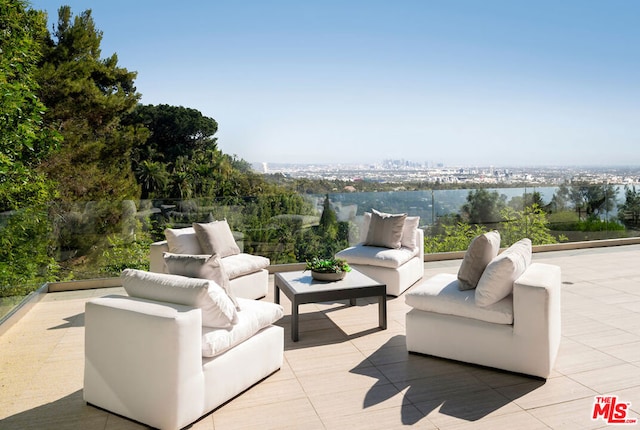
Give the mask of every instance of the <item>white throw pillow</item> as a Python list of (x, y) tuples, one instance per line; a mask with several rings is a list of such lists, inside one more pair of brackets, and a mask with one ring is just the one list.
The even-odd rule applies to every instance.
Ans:
[(530, 239), (526, 238), (517, 242), (496, 257), (488, 264), (479, 281), (475, 291), (476, 306), (488, 306), (497, 302), (511, 294), (513, 290), (513, 285), (516, 279), (523, 274), (532, 261), (532, 247)]
[(371, 217), (371, 213), (369, 212), (365, 212), (363, 216), (363, 220), (360, 233), (360, 242), (363, 243), (366, 241), (367, 235), (369, 228)]
[[(416, 240), (415, 230), (419, 227), (420, 216), (406, 216), (404, 224), (401, 239), (401, 246), (414, 250), (418, 247)], [(371, 220), (371, 212), (365, 212), (363, 215), (363, 220), (360, 233), (360, 242), (366, 242), (368, 232)]]
[(235, 306), (224, 290), (213, 281), (204, 279), (190, 278), (177, 275), (148, 272), (134, 269), (125, 269), (122, 273), (123, 287), (129, 296), (152, 300), (185, 305), (200, 308), (202, 312), (202, 326), (226, 328), (238, 322), (238, 316)]
[(407, 216), (404, 223), (401, 240), (401, 246), (411, 249), (416, 249), (419, 245), (416, 241), (416, 230), (418, 229), (420, 218), (419, 216)]
[(235, 296), (232, 292), (230, 287), (229, 278), (220, 258), (216, 255), (200, 255), (176, 254), (165, 252), (163, 255), (165, 263), (170, 274), (179, 275), (194, 278), (199, 278), (212, 280), (223, 288), (238, 310), (240, 309)]
[(163, 257), (169, 274), (184, 276), (192, 278), (205, 278), (201, 274), (202, 267), (210, 255), (200, 254), (195, 255), (191, 254), (179, 254), (168, 252), (164, 252)]
[(176, 229), (167, 228), (164, 232), (168, 247), (169, 252), (179, 254), (203, 254), (202, 249), (199, 243), (194, 230), (191, 226), (186, 228)]
[(207, 223), (194, 223), (193, 225), (196, 235), (204, 254), (212, 255), (217, 254), (221, 259), (228, 256), (240, 254), (240, 250), (233, 236), (233, 234), (226, 220)]
[(499, 231), (495, 230), (478, 236), (473, 239), (468, 248), (458, 272), (458, 278), (459, 282), (458, 286), (460, 290), (467, 290), (476, 288), (478, 282), (487, 266), (498, 254), (500, 247), (500, 236)]
[(372, 208), (372, 213), (366, 240), (363, 245), (397, 249), (401, 247), (402, 234), (404, 226), (404, 222), (407, 216), (406, 214), (389, 214), (380, 212)]

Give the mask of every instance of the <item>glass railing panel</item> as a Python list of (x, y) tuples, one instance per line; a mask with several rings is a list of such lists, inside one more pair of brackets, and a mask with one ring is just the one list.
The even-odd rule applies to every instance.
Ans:
[[(135, 201), (53, 203), (45, 208), (32, 208), (0, 214), (0, 231), (2, 239), (0, 266), (0, 297), (15, 296), (33, 291), (48, 280), (70, 280), (117, 276), (124, 267), (148, 268), (149, 244), (164, 239), (164, 229), (187, 227), (193, 223), (224, 219), (228, 221), (243, 252), (269, 257), (272, 264), (302, 262), (314, 256), (329, 255), (360, 241), (362, 215), (373, 208), (382, 211), (420, 216), (427, 244), (452, 234), (469, 241), (477, 231), (499, 228), (511, 241), (520, 236), (548, 237), (540, 235), (541, 228), (556, 241), (564, 242), (639, 236), (640, 198), (634, 187), (607, 184), (572, 188), (550, 187), (492, 188), (379, 192), (351, 192), (323, 194), (290, 194), (198, 199), (162, 199)], [(464, 240), (452, 242), (462, 249), (466, 249)], [(427, 252), (455, 250), (427, 247)], [(531, 213), (531, 203), (536, 203), (538, 212)], [(324, 216), (327, 204), (332, 214)]]
[[(496, 228), (506, 234), (508, 244), (519, 237), (531, 237), (538, 244), (619, 238), (638, 236), (638, 223), (632, 221), (633, 215), (638, 213), (637, 206), (626, 202), (637, 199), (632, 187), (602, 184), (600, 185), (581, 185), (558, 187), (534, 187), (463, 190), (449, 190), (434, 199), (436, 208), (434, 212), (436, 221), (426, 228), (427, 237), (446, 234), (478, 233), (477, 227), (488, 229)], [(465, 223), (472, 227), (462, 232), (458, 229), (452, 229), (451, 224), (457, 222)], [(459, 241), (461, 250), (465, 250), (464, 241)], [(532, 204), (536, 205), (536, 210), (532, 211)], [(446, 232), (442, 225), (449, 226)]]

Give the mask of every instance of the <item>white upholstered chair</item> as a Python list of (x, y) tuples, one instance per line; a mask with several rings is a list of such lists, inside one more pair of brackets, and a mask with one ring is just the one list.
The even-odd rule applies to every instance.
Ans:
[[(237, 297), (256, 299), (266, 296), (268, 292), (268, 280), (269, 274), (267, 268), (270, 264), (270, 260), (264, 257), (241, 252), (235, 241), (226, 221), (216, 221), (212, 223), (196, 224), (192, 227), (165, 230), (166, 240), (152, 243), (150, 247), (150, 271), (158, 273), (168, 273), (198, 278), (197, 261), (203, 261), (215, 252), (221, 257), (220, 261), (224, 268), (229, 279), (230, 288)], [(206, 246), (208, 242), (212, 245)]]
[(282, 307), (266, 301), (237, 298), (238, 310), (222, 289), (211, 281), (128, 269), (123, 272), (123, 285), (128, 295), (113, 295), (93, 299), (85, 305), (85, 357), (83, 398), (88, 403), (153, 427), (166, 430), (175, 430), (183, 428), (281, 368), (283, 362), (284, 328), (271, 324), (283, 316)]
[(388, 295), (398, 296), (423, 277), (424, 273), (424, 233), (419, 227), (419, 217), (410, 217), (399, 214), (386, 214), (373, 210), (365, 213), (363, 225), (361, 229), (361, 239), (359, 243), (337, 253), (336, 257), (345, 259), (352, 267), (379, 282), (386, 284)]
[(559, 266), (531, 262), (531, 241), (523, 239), (497, 255), (500, 241), (495, 231), (480, 236), (473, 242), (466, 254), (458, 274), (441, 273), (424, 280), (412, 288), (405, 296), (406, 303), (413, 308), (406, 314), (406, 342), (408, 351), (436, 356), (544, 378), (551, 374), (559, 348), (561, 336), (561, 271)]

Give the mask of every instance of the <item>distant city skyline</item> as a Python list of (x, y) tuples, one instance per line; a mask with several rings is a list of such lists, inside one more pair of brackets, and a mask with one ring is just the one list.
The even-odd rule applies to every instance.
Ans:
[(344, 164), (254, 163), (253, 168), (258, 172), (268, 174), (282, 174), (291, 178), (338, 180), (349, 182), (369, 181), (393, 183), (403, 183), (410, 182), (426, 184), (432, 183), (447, 184), (485, 184), (506, 185), (527, 183), (531, 185), (558, 185), (568, 182), (593, 183), (598, 184), (607, 183), (619, 185), (640, 185), (640, 166), (601, 166), (597, 167), (575, 166), (540, 167), (532, 166), (432, 166), (407, 160), (384, 160), (380, 163), (364, 164)]
[(103, 0), (32, 0), (32, 8), (48, 11), (50, 23), (57, 21), (57, 8), (67, 3), (75, 15), (90, 8), (97, 28), (103, 32), (102, 58), (117, 53), (120, 66), (139, 73), (135, 82), (144, 104), (167, 104), (194, 108), (219, 122), (219, 149), (253, 163), (372, 163), (384, 159), (411, 159), (451, 165), (484, 166), (640, 165), (640, 86), (637, 79), (640, 68), (640, 2), (579, 0), (520, 2), (504, 0), (402, 1), (296, 1), (190, 2)]

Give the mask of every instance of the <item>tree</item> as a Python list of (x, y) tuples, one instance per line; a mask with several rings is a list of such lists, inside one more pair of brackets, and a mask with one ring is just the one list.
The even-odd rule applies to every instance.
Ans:
[(36, 169), (42, 158), (55, 149), (58, 142), (57, 135), (42, 124), (42, 112), (46, 109), (37, 96), (38, 87), (35, 77), (36, 67), (41, 55), (41, 43), (46, 33), (46, 18), (43, 13), (27, 9), (27, 2), (19, 0), (0, 0), (0, 211), (3, 215), (0, 219), (0, 297), (27, 293), (47, 280), (51, 280), (55, 269), (55, 262), (48, 253), (51, 227), (47, 217), (46, 204), (56, 194), (52, 184)]
[(6, 211), (44, 202), (51, 197), (53, 191), (45, 176), (38, 172), (36, 168), (44, 157), (56, 148), (59, 141), (57, 134), (46, 128), (42, 121), (42, 113), (46, 110), (38, 95), (38, 85), (34, 75), (41, 55), (41, 43), (46, 34), (46, 16), (41, 12), (26, 9), (26, 2), (19, 0), (0, 0), (0, 91), (2, 95), (0, 99), (0, 211)]
[(588, 218), (592, 217), (597, 218), (610, 211), (616, 206), (616, 200), (617, 190), (612, 184), (591, 184), (582, 182), (572, 185), (569, 189), (570, 199), (574, 202), (575, 208), (578, 213), (580, 218), (583, 218), (582, 213)]
[(537, 190), (532, 193), (525, 193), (521, 196), (516, 196), (512, 197), (508, 204), (508, 206), (516, 210), (516, 211), (521, 210), (529, 206), (536, 205), (540, 208), (545, 208), (546, 206), (542, 198), (542, 195)]
[(125, 126), (121, 125), (121, 118), (135, 107), (140, 97), (134, 85), (136, 73), (117, 66), (116, 54), (104, 59), (100, 59), (102, 32), (96, 29), (90, 9), (73, 18), (70, 7), (64, 6), (58, 10), (58, 21), (53, 34), (49, 36), (44, 51), (44, 57), (39, 69), (40, 97), (48, 108), (45, 118), (46, 123), (59, 130), (63, 137), (63, 142), (58, 151), (50, 157), (42, 167), (49, 177), (57, 181), (61, 197), (66, 201), (138, 198), (139, 192), (131, 165), (131, 149), (147, 138), (146, 132), (133, 125)]
[[(162, 161), (169, 164), (174, 164), (179, 157), (185, 156), (190, 157), (197, 152), (215, 151), (217, 147), (217, 140), (214, 136), (218, 128), (218, 124), (213, 118), (205, 117), (196, 109), (172, 106), (165, 104), (158, 105), (139, 105), (126, 117), (125, 124), (143, 124), (150, 132), (149, 139), (142, 145), (136, 148), (136, 157), (141, 160), (148, 159), (156, 161)], [(157, 160), (153, 155), (162, 155), (162, 160)]]
[(486, 232), (488, 230), (482, 225), (477, 225), (472, 226), (467, 223), (456, 221), (450, 218), (451, 223), (442, 223), (439, 228), (440, 232), (433, 235), (425, 236), (424, 245), (424, 252), (429, 253), (462, 251), (467, 250), (473, 238)]
[(573, 207), (571, 204), (571, 195), (568, 182), (563, 182), (558, 188), (554, 194), (550, 203), (550, 208), (551, 212), (561, 212), (572, 209)]
[[(263, 177), (254, 173), (246, 161), (224, 153), (217, 148), (217, 139), (214, 135), (219, 127), (213, 118), (206, 117), (196, 109), (164, 105), (138, 105), (133, 112), (124, 119), (123, 123), (132, 125), (141, 124), (149, 131), (149, 138), (134, 149), (132, 158), (137, 180), (142, 187), (142, 193), (151, 195), (150, 185), (149, 168), (153, 167), (159, 174), (162, 169), (167, 172), (167, 181), (163, 183), (154, 180), (153, 196), (166, 198), (237, 197), (271, 192), (280, 193), (284, 191), (274, 184), (267, 183)], [(142, 166), (151, 162), (155, 164)]]
[(525, 198), (524, 207), (536, 205), (537, 206), (541, 209), (545, 209), (545, 204), (542, 197), (541, 193), (537, 191), (532, 192), (534, 193), (529, 194), (525, 194)]
[(501, 220), (500, 212), (506, 205), (506, 196), (499, 195), (497, 191), (490, 192), (485, 189), (477, 189), (469, 192), (467, 198), (467, 203), (464, 204), (461, 210), (461, 215), (466, 222), (473, 224), (480, 224), (489, 225), (497, 223)]
[(335, 241), (338, 233), (338, 223), (336, 214), (332, 207), (329, 198), (328, 193), (325, 197), (323, 204), (323, 211), (320, 218), (319, 225), (319, 234), (323, 236), (327, 240), (331, 241)]
[(635, 186), (630, 187), (625, 184), (625, 202), (619, 206), (618, 217), (625, 225), (637, 227), (640, 223), (640, 192), (636, 190)]
[(501, 241), (503, 246), (509, 246), (521, 239), (526, 237), (531, 239), (533, 245), (550, 244), (557, 243), (557, 239), (550, 233), (546, 214), (536, 203), (526, 207), (521, 211), (517, 211), (510, 207), (504, 208), (501, 212), (501, 216), (503, 221), (500, 225)]
[(58, 20), (52, 32), (48, 34), (43, 47), (43, 56), (38, 68), (37, 79), (40, 85), (38, 94), (47, 108), (43, 122), (59, 132), (63, 139), (57, 151), (50, 154), (40, 165), (39, 169), (55, 182), (59, 198), (50, 208), (57, 240), (55, 250), (60, 253), (77, 253), (76, 256), (94, 262), (102, 247), (107, 246), (105, 238), (110, 234), (121, 232), (120, 224), (124, 215), (122, 201), (139, 199), (140, 190), (133, 172), (131, 161), (132, 149), (148, 137), (148, 131), (139, 125), (123, 125), (121, 119), (136, 106), (140, 97), (134, 85), (135, 73), (119, 66), (116, 54), (101, 60), (102, 32), (96, 29), (90, 9), (74, 17), (68, 5), (58, 9)]
[(158, 191), (163, 192), (169, 180), (169, 175), (164, 164), (157, 161), (146, 160), (142, 160), (138, 165), (135, 172), (136, 177), (141, 186), (141, 199), (147, 199), (151, 196), (154, 196)]
[[(142, 186), (142, 192), (146, 195), (145, 185), (149, 179), (146, 175), (149, 165), (143, 167), (144, 163), (154, 163), (153, 167), (159, 172), (163, 170), (168, 173), (166, 183), (156, 182), (154, 190), (156, 196), (171, 198), (193, 198), (197, 197), (236, 194), (238, 189), (234, 184), (234, 160), (217, 149), (217, 140), (214, 136), (218, 128), (218, 124), (213, 118), (205, 117), (196, 109), (161, 104), (156, 106), (152, 105), (138, 105), (122, 122), (131, 125), (142, 125), (149, 131), (149, 138), (134, 149), (132, 158), (137, 179)], [(244, 167), (242, 163), (235, 161), (236, 165)]]

